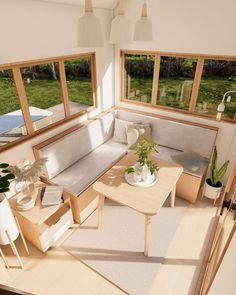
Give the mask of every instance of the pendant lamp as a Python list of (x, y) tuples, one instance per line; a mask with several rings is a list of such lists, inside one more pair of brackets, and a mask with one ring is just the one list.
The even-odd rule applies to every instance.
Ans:
[(110, 43), (115, 44), (124, 43), (128, 43), (132, 42), (132, 29), (130, 21), (125, 17), (124, 2), (124, 0), (119, 0), (119, 2), (118, 15), (112, 20), (110, 36)]
[(81, 47), (99, 47), (103, 46), (103, 39), (100, 21), (98, 17), (96, 17), (93, 13), (92, 0), (85, 0), (85, 12), (83, 16), (79, 19), (78, 24), (78, 46)]
[(145, 0), (142, 7), (142, 11), (141, 18), (136, 22), (135, 26), (134, 35), (134, 41), (152, 41), (152, 23), (147, 17), (147, 5)]

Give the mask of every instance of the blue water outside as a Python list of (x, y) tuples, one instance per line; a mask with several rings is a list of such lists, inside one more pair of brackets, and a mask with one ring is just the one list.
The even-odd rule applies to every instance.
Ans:
[[(24, 120), (22, 115), (3, 115), (1, 116), (0, 117), (0, 133), (5, 133), (12, 130), (13, 129), (25, 125)], [(35, 115), (31, 116), (32, 121), (36, 121), (41, 119), (45, 117), (43, 116), (38, 115)]]

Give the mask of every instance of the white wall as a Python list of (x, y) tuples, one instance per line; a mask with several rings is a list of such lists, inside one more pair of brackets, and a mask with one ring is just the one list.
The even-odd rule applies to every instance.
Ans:
[[(122, 44), (116, 46), (115, 71), (115, 96), (116, 104), (121, 106), (168, 116), (209, 125), (219, 127), (219, 132), (216, 144), (219, 152), (219, 164), (228, 159), (233, 163), (236, 159), (236, 128), (235, 124), (224, 123), (176, 113), (144, 107), (131, 105), (120, 102), (120, 88), (119, 53), (121, 49), (146, 50), (203, 54), (230, 55), (236, 55), (236, 0), (230, 0), (225, 1), (217, 0), (200, 0), (196, 1), (190, 0), (147, 0), (149, 17), (152, 21), (153, 25), (153, 42), (134, 42), (130, 44)], [(143, 0), (126, 0), (126, 16), (131, 19), (133, 24), (140, 16)]]
[[(51, 57), (94, 51), (93, 48), (82, 49), (77, 47), (77, 33), (78, 19), (83, 13), (82, 7), (74, 5), (67, 5), (25, 0), (0, 0), (0, 21), (1, 35), (0, 58), (0, 64)], [(96, 50), (98, 90), (98, 96), (99, 110), (107, 109), (113, 105), (113, 71), (112, 66), (113, 52), (113, 48), (108, 42), (110, 24), (113, 11), (106, 9), (95, 9), (95, 14), (101, 19), (105, 42), (105, 46)], [(81, 119), (69, 123), (62, 127), (58, 128), (47, 134), (42, 135), (5, 152), (0, 153), (0, 162), (6, 161), (12, 164), (19, 164), (25, 159), (32, 161), (34, 160), (32, 150), (32, 146), (57, 133), (73, 125)], [(82, 119), (87, 118), (85, 115)]]

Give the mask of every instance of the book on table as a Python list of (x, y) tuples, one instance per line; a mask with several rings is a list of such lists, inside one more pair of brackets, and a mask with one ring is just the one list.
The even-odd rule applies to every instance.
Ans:
[(57, 205), (63, 202), (63, 186), (46, 186), (44, 190), (41, 193), (41, 203), (42, 207)]

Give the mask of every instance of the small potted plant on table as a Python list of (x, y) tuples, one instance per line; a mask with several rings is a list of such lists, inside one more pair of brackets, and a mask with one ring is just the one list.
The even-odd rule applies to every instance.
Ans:
[(126, 167), (125, 172), (129, 174), (129, 173), (133, 173), (133, 178), (135, 182), (142, 182), (140, 181), (148, 182), (153, 178), (153, 174), (158, 171), (158, 167), (156, 163), (149, 157), (154, 153), (158, 153), (157, 147), (157, 143), (152, 140), (153, 139), (147, 138), (141, 138), (137, 143), (135, 147), (136, 153), (138, 156), (138, 162), (132, 167)]
[(226, 161), (218, 170), (217, 167), (217, 161), (218, 155), (217, 150), (215, 145), (214, 149), (211, 162), (210, 169), (210, 178), (206, 179), (205, 184), (204, 191), (203, 195), (207, 197), (208, 198), (213, 199), (215, 203), (215, 201), (220, 195), (222, 188), (222, 184), (220, 181), (224, 176), (227, 170), (229, 163), (229, 161)]

